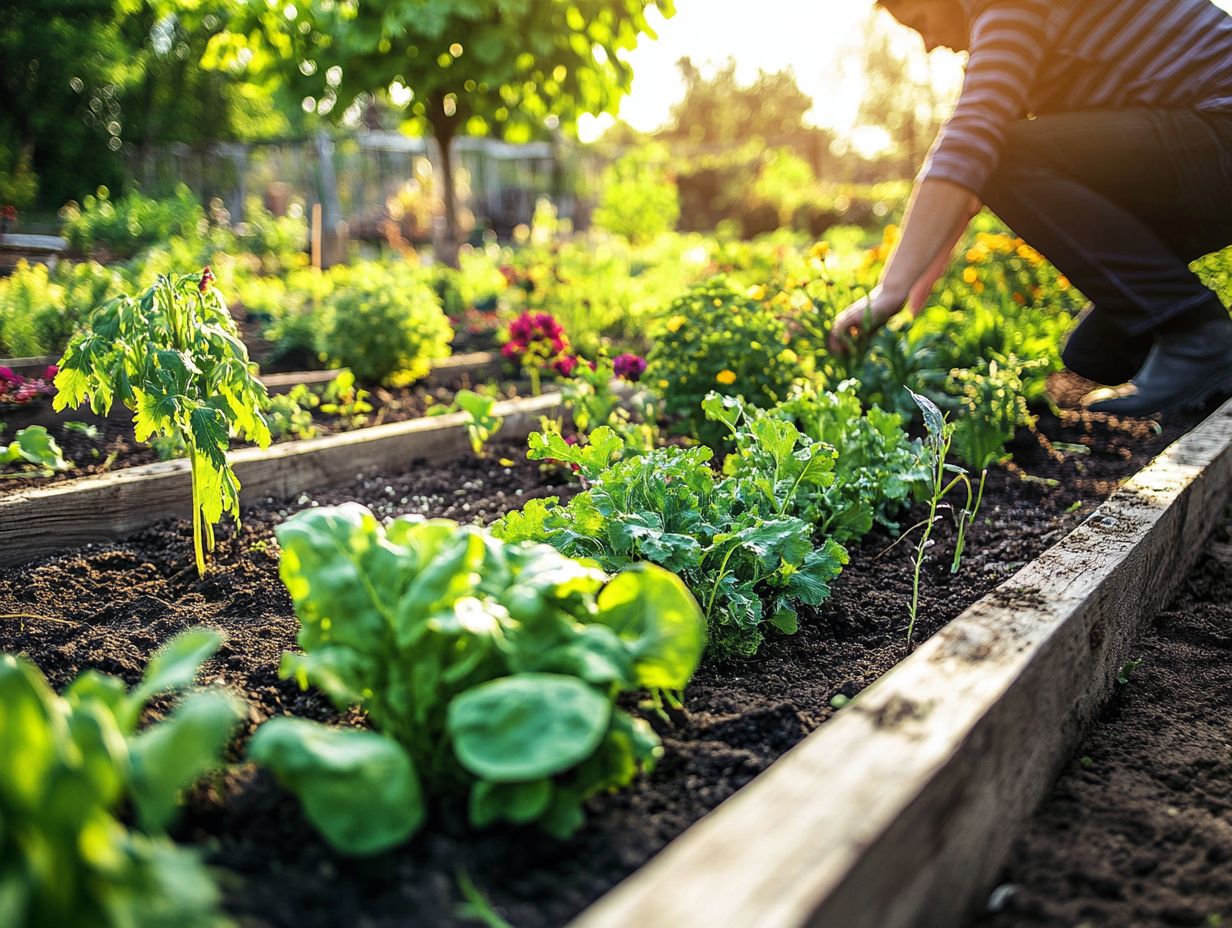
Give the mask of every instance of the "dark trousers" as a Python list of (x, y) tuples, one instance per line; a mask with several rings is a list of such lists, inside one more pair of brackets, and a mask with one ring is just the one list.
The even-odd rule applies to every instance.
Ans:
[(1138, 372), (1158, 333), (1227, 311), (1188, 267), (1194, 259), (1232, 244), (1232, 114), (1204, 114), (1189, 110), (1125, 109), (1053, 114), (1015, 123), (1008, 134), (1003, 159), (982, 194), (985, 204), (1019, 235), (1044, 255), (1086, 295), (1093, 305), (1071, 336), (1062, 354), (1069, 369), (1098, 382), (1117, 385)]

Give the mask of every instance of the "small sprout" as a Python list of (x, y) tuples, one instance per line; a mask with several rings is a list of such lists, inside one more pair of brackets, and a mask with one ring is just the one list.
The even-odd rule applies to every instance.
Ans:
[(1128, 685), (1131, 677), (1135, 670), (1143, 663), (1143, 659), (1129, 659), (1119, 670), (1116, 679), (1117, 683), (1122, 686)]
[(1094, 768), (1096, 762), (1089, 756), (1084, 756), (1079, 759), (1079, 763), (1083, 768), (1088, 769)]
[(97, 440), (100, 436), (100, 431), (95, 425), (84, 422), (74, 420), (65, 422), (63, 426), (65, 430), (77, 433), (90, 440)]
[(851, 698), (842, 693), (839, 693), (831, 698), (830, 703), (831, 708), (838, 710), (842, 709), (851, 702)]

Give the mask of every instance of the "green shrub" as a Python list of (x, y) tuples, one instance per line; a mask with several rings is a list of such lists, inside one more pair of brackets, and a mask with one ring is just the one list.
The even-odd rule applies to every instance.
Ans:
[(625, 237), (634, 242), (645, 242), (674, 229), (680, 214), (680, 207), (676, 184), (667, 169), (668, 153), (664, 145), (649, 145), (628, 152), (605, 169), (602, 176), (600, 202), (592, 220), (597, 227)]
[(338, 288), (327, 299), (323, 349), (335, 367), (348, 367), (364, 382), (408, 383), (427, 375), (432, 361), (448, 356), (453, 331), (436, 295), (425, 278), (412, 268), (386, 268), (376, 264), (352, 267), (347, 286)]
[(47, 266), (40, 264), (30, 264), (20, 260), (16, 270), (9, 278), (0, 279), (0, 357), (32, 357), (49, 353), (49, 349), (40, 334), (39, 319), (50, 309), (59, 305), (63, 297), (63, 289), (51, 282)]
[(696, 287), (671, 304), (648, 358), (649, 365), (643, 381), (663, 394), (668, 415), (679, 417), (685, 430), (710, 443), (723, 438), (723, 431), (704, 416), (700, 403), (712, 389), (741, 395), (754, 407), (769, 408), (785, 399), (803, 371), (795, 354), (787, 348), (788, 334), (783, 321), (765, 304), (735, 291), (725, 278), (720, 277)]
[(146, 197), (132, 190), (113, 203), (107, 187), (99, 187), (96, 196), (86, 196), (80, 205), (71, 202), (60, 212), (64, 223), (62, 233), (72, 248), (84, 254), (102, 249), (115, 256), (131, 256), (147, 246), (177, 238), (202, 239), (207, 231), (207, 222), (203, 208), (189, 189), (181, 184), (174, 197), (160, 200)]

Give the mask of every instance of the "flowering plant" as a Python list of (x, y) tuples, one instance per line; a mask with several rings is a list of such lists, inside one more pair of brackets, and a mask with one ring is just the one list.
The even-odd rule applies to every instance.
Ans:
[(59, 371), (55, 365), (48, 367), (41, 378), (26, 378), (6, 367), (0, 367), (0, 405), (26, 405), (41, 397), (54, 395), (55, 390), (51, 382)]
[(647, 366), (646, 358), (630, 353), (624, 353), (613, 359), (613, 369), (615, 376), (630, 383), (635, 383), (639, 381)]
[(576, 366), (577, 360), (569, 355), (569, 342), (563, 327), (549, 312), (524, 312), (509, 325), (508, 340), (500, 351), (504, 357), (515, 361), (527, 371), (531, 379), (534, 396), (540, 394), (540, 377), (544, 367), (550, 367), (567, 376)]

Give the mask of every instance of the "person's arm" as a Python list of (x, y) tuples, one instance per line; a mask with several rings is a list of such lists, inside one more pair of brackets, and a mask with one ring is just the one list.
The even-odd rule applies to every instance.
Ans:
[(971, 31), (971, 49), (961, 99), (938, 139), (913, 192), (898, 245), (883, 273), (880, 283), (867, 297), (851, 305), (836, 317), (830, 339), (831, 349), (840, 353), (854, 335), (876, 329), (901, 310), (908, 298), (917, 312), (948, 263), (952, 250), (979, 206), (975, 191), (981, 190), (999, 161), (1008, 124), (1027, 115), (1026, 93), (1037, 73), (1047, 42), (1046, 25), (1052, 12), (1049, 0), (980, 0)]
[(895, 315), (909, 302), (913, 311), (918, 312), (923, 306), (936, 281), (948, 265), (953, 250), (979, 206), (978, 200), (965, 188), (945, 180), (923, 178), (914, 191), (905, 216), (898, 244), (885, 268), (879, 285), (865, 298), (851, 305), (835, 319), (830, 338), (831, 351), (842, 352), (847, 341), (862, 331), (879, 327)]

